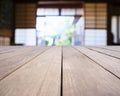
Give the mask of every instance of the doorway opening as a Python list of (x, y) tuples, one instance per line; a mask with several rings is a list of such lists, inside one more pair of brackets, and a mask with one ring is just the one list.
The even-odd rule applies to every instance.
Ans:
[(37, 17), (37, 23), (36, 27), (37, 31), (37, 45), (48, 46), (61, 46), (65, 45), (63, 46), (70, 45), (81, 45), (82, 40), (81, 35), (82, 37), (82, 30), (83, 32), (82, 28), (81, 29), (80, 31), (80, 27), (80, 23), (82, 25), (81, 27), (83, 27), (83, 26), (81, 23), (82, 19), (77, 21), (76, 23), (75, 21), (75, 17), (73, 16), (47, 16), (45, 17)]
[(71, 9), (62, 9), (52, 8), (54, 9), (48, 8), (38, 8), (37, 12), (36, 23), (37, 39), (36, 44), (39, 46), (61, 46), (78, 45), (82, 45), (83, 43), (83, 38), (84, 24), (84, 20), (82, 16), (83, 10), (78, 8), (78, 9), (73, 8)]
[[(103, 3), (98, 4), (92, 3), (86, 3), (84, 7), (83, 8), (83, 3), (78, 3), (82, 5), (76, 7), (76, 3), (74, 7), (69, 5), (68, 7), (67, 4), (68, 3), (62, 2), (59, 3), (65, 3), (65, 5), (63, 6), (61, 6), (56, 2), (59, 6), (55, 5), (56, 6), (44, 6), (44, 5), (42, 1), (41, 4), (43, 4), (43, 6), (38, 6), (38, 8), (33, 11), (27, 11), (22, 10), (22, 12), (16, 12), (22, 14), (23, 17), (20, 17), (21, 15), (19, 16), (20, 18), (18, 24), (16, 29), (15, 27), (15, 44), (17, 44), (27, 46), (49, 46), (76, 45), (84, 45), (86, 46), (91, 45), (95, 46), (96, 45), (106, 45), (107, 38), (107, 4), (101, 4)], [(118, 31), (117, 39), (114, 39), (118, 41), (118, 35), (120, 38)], [(51, 5), (51, 1), (46, 3), (50, 3)], [(97, 10), (95, 10), (95, 9), (97, 5)], [(23, 15), (26, 14), (25, 12), (27, 12), (27, 14), (28, 15)], [(22, 22), (22, 24), (20, 20), (24, 20)], [(32, 14), (31, 16), (28, 14)], [(119, 26), (119, 25), (120, 24), (116, 25)], [(116, 23), (116, 18), (115, 21)], [(30, 24), (28, 23), (31, 22)], [(36, 21), (36, 25), (35, 23)]]

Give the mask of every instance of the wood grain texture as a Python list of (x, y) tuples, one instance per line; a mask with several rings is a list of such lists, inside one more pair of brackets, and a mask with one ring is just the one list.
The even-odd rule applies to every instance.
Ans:
[(106, 49), (114, 51), (120, 52), (120, 46), (96, 46), (99, 48)]
[[(22, 54), (24, 54), (30, 51), (34, 50), (34, 47), (23, 47), (20, 49), (15, 48), (17, 49), (12, 52), (8, 52), (5, 54), (0, 54), (0, 60), (6, 59), (11, 57), (16, 56)], [(9, 48), (9, 50), (10, 50), (10, 49)]]
[(90, 49), (94, 51), (95, 51), (108, 55), (113, 57), (118, 58), (120, 59), (120, 52), (110, 50), (97, 47), (87, 47)]
[(19, 49), (19, 48), (23, 48), (20, 46), (15, 46), (17, 47), (13, 46), (12, 47), (10, 46), (1, 46), (0, 49), (0, 55), (6, 53), (12, 52)]
[[(30, 49), (32, 48), (28, 49), (30, 48), (28, 46), (25, 50), (23, 47), (24, 51), (22, 49), (22, 54), (20, 54), (18, 55), (16, 51), (15, 53), (17, 54), (14, 54), (15, 56), (10, 57), (6, 59), (7, 58), (0, 60), (0, 81), (2, 79), (13, 72), (15, 71), (13, 70), (17, 70), (17, 69), (25, 64), (34, 58), (39, 55), (47, 49), (46, 47), (40, 48), (41, 47), (34, 48), (33, 46), (31, 51)], [(13, 53), (8, 53), (11, 54)]]
[(25, 65), (8, 76), (1, 81), (0, 82), (0, 96), (60, 96), (60, 89), (61, 67), (61, 47), (53, 47), (46, 51), (42, 54), (36, 57), (36, 58), (29, 62)]
[[(94, 62), (88, 58), (87, 57), (76, 50), (73, 49), (69, 47), (64, 47), (63, 50), (63, 96), (120, 96), (120, 80), (99, 66)], [(78, 47), (79, 49), (81, 48), (79, 47)]]
[(0, 58), (0, 96), (120, 96), (120, 67), (119, 50), (118, 50), (120, 47), (116, 46), (111, 46), (105, 47), (101, 46), (95, 47), (82, 47), (78, 46), (60, 47), (33, 47), (13, 46), (9, 46), (7, 47), (0, 47), (0, 53), (1, 51)]
[(98, 63), (99, 65), (103, 67), (107, 70), (108, 70), (114, 74), (114, 75), (118, 76), (119, 79), (120, 77), (120, 59), (113, 58), (113, 57), (102, 54), (92, 50), (90, 50), (84, 47), (73, 47), (77, 49), (84, 54), (90, 58), (94, 61)]

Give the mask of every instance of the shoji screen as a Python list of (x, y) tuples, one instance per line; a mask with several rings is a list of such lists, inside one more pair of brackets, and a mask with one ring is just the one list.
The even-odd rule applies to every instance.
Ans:
[(10, 44), (10, 38), (8, 37), (1, 37), (0, 35), (0, 46), (9, 46)]
[(11, 30), (10, 29), (0, 29), (0, 46), (3, 46), (10, 45), (10, 41), (11, 35), (12, 37)]
[(102, 3), (98, 3), (97, 5), (96, 3), (96, 28), (97, 28), (100, 29), (98, 28), (103, 29), (101, 28), (106, 29), (107, 27), (107, 4)]
[(106, 45), (107, 31), (106, 33), (107, 23), (107, 4), (105, 3), (85, 3), (85, 8), (84, 6), (85, 12), (85, 45)]
[(95, 15), (96, 17), (95, 10), (96, 10), (95, 7), (95, 3), (86, 3), (85, 6), (85, 29), (90, 28), (95, 28)]
[(105, 3), (86, 3), (85, 6), (85, 28), (87, 29), (92, 28), (93, 29), (97, 28), (104, 29), (107, 27), (107, 4)]
[(15, 14), (16, 12), (15, 20), (16, 18), (15, 22), (16, 28), (35, 28), (36, 14), (36, 4), (28, 3), (26, 4), (16, 4), (16, 11)]

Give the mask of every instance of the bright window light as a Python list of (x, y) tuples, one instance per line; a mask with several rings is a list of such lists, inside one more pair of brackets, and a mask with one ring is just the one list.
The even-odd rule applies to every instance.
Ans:
[(38, 8), (37, 11), (37, 15), (45, 15), (43, 16), (50, 15), (59, 15), (59, 12), (57, 8)]
[(21, 44), (27, 46), (32, 46), (36, 45), (36, 34), (35, 29), (16, 29), (15, 32), (15, 43), (17, 44)]
[(96, 45), (106, 45), (107, 39), (106, 41), (107, 33), (105, 29), (86, 29), (85, 32), (85, 45), (95, 46)]
[(75, 15), (75, 9), (62, 9), (61, 14), (62, 15)]

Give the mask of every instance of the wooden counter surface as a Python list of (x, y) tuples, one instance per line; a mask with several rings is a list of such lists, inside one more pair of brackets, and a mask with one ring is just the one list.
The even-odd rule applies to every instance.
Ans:
[(77, 46), (61, 47), (30, 47), (12, 46), (8, 46), (6, 47), (0, 47), (0, 96), (120, 96), (120, 46), (112, 46), (82, 47)]

